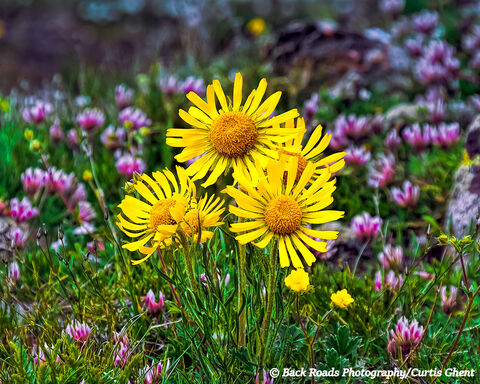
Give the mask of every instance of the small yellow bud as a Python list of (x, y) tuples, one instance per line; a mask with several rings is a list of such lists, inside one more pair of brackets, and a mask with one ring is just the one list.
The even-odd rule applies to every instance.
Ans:
[(4, 113), (5, 113), (9, 112), (10, 108), (10, 106), (7, 100), (5, 99), (1, 99), (0, 97), (0, 111)]
[(29, 141), (33, 139), (34, 135), (33, 131), (31, 129), (27, 129), (24, 131), (24, 135), (25, 139)]
[(150, 134), (150, 129), (147, 127), (141, 127), (139, 131), (140, 135), (145, 136), (149, 134)]
[(246, 27), (248, 31), (254, 35), (259, 35), (263, 33), (265, 29), (266, 25), (265, 19), (258, 17), (249, 21)]
[(438, 240), (441, 245), (442, 244), (447, 244), (449, 239), (449, 237), (447, 235), (443, 234), (438, 237)]
[(41, 148), (41, 144), (39, 140), (35, 139), (30, 141), (30, 149), (36, 151), (40, 150)]
[(126, 182), (124, 188), (127, 194), (131, 194), (135, 193), (135, 190), (134, 183), (130, 182)]
[(92, 172), (88, 170), (85, 170), (83, 173), (83, 180), (87, 182), (92, 181), (93, 177)]
[(132, 129), (134, 125), (133, 124), (131, 121), (128, 120), (124, 122), (124, 125), (125, 129), (130, 130)]

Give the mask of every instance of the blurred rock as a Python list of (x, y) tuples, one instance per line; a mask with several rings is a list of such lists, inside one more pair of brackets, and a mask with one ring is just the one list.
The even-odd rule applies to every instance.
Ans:
[(388, 67), (387, 46), (378, 40), (371, 39), (360, 33), (337, 28), (334, 24), (323, 21), (311, 22), (292, 23), (281, 29), (273, 36), (273, 40), (266, 49), (266, 56), (273, 61), (275, 71), (286, 76), (293, 71), (306, 71), (311, 81), (317, 81), (329, 85), (333, 85), (352, 70), (362, 75), (362, 78), (367, 84), (369, 80), (364, 78), (369, 74), (379, 75), (377, 74)]
[(402, 124), (417, 120), (420, 118), (418, 105), (414, 104), (399, 104), (387, 111), (385, 118), (387, 125), (395, 124), (399, 123)]
[(330, 97), (335, 98), (340, 98), (352, 100), (356, 98), (358, 93), (359, 85), (361, 82), (361, 78), (360, 74), (353, 70), (342, 77), (329, 91)]
[(470, 158), (473, 159), (475, 156), (480, 154), (480, 115), (478, 115), (471, 124), (468, 128), (466, 138), (466, 144), (465, 142), (466, 149)]
[(451, 223), (454, 234), (458, 237), (462, 237), (466, 235), (470, 226), (475, 224), (479, 217), (480, 209), (480, 167), (476, 166), (461, 165), (455, 174), (454, 186), (452, 190), (446, 216), (446, 221), (445, 226), (447, 230)]

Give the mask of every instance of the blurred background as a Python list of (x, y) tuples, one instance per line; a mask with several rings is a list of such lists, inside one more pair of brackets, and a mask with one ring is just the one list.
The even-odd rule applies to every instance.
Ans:
[[(372, 27), (385, 29), (397, 18), (382, 12), (379, 0), (331, 0), (327, 1), (299, 0), (110, 0), (101, 1), (80, 0), (2, 0), (0, 7), (0, 89), (5, 92), (16, 86), (36, 88), (45, 87), (57, 74), (74, 91), (81, 87), (77, 75), (90, 69), (108, 78), (115, 77), (122, 80), (129, 74), (147, 71), (152, 63), (157, 62), (167, 70), (186, 75), (201, 71), (215, 73), (240, 69), (250, 62), (271, 65), (273, 70), (281, 74), (302, 68), (300, 88), (309, 83), (314, 71), (316, 79), (332, 83), (353, 67), (365, 66), (364, 59), (368, 54), (380, 64), (385, 58), (385, 45), (389, 43), (389, 33), (363, 33)], [(440, 11), (450, 40), (458, 39), (454, 32), (460, 5), (465, 6), (466, 1), (444, 1), (408, 0), (404, 5), (402, 13), (406, 15), (431, 7)], [(406, 65), (406, 57), (397, 51), (396, 66)]]

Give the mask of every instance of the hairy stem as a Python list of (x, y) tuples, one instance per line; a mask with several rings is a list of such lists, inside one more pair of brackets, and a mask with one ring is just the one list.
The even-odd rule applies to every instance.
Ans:
[[(239, 252), (238, 256), (239, 260), (238, 277), (238, 304), (239, 312), (243, 305), (244, 296), (245, 292), (246, 276), (246, 256), (245, 245), (239, 244)], [(239, 334), (238, 339), (238, 343), (239, 347), (246, 347), (246, 311), (244, 306), (239, 314), (238, 323), (239, 321), (238, 330)]]
[(267, 303), (266, 307), (265, 314), (261, 328), (261, 337), (262, 343), (260, 359), (261, 365), (263, 367), (265, 351), (267, 346), (270, 325), (272, 314), (275, 291), (276, 273), (275, 275), (276, 267), (276, 263), (278, 259), (278, 241), (275, 241), (273, 249), (270, 258), (268, 279), (267, 294)]
[(454, 341), (448, 355), (444, 361), (441, 367), (442, 371), (443, 370), (450, 359), (457, 345), (463, 331), (469, 314), (475, 298), (479, 292), (480, 290), (480, 285), (469, 300), (462, 323), (458, 332), (457, 336)]

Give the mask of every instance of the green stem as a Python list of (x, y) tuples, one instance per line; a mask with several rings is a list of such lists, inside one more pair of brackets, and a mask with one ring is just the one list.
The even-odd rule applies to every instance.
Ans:
[[(299, 296), (297, 293), (296, 298), (296, 302), (297, 318), (300, 326), (304, 335), (309, 348), (310, 364), (310, 365), (313, 371), (315, 367), (315, 357), (314, 350), (313, 346), (315, 341), (315, 336), (311, 339), (301, 319), (299, 304)], [(312, 376), (311, 381), (312, 384), (314, 384), (315, 378), (314, 380), (314, 376)], [(318, 331), (318, 326), (317, 329)]]
[(358, 254), (355, 262), (352, 274), (352, 277), (355, 277), (355, 275), (359, 261), (369, 242), (369, 240), (367, 240), (363, 245)]
[(239, 311), (238, 326), (238, 347), (246, 347), (246, 313), (245, 306), (243, 306), (243, 302), (245, 294), (246, 267), (246, 256), (245, 245), (239, 244), (239, 252), (238, 256), (239, 260), (238, 271), (238, 307)]
[(178, 233), (180, 241), (182, 245), (184, 252), (185, 263), (187, 268), (187, 271), (189, 278), (192, 290), (196, 294), (198, 291), (198, 287), (197, 282), (194, 271), (195, 269), (194, 264), (194, 260), (189, 247), (189, 242), (183, 230), (179, 228)]
[(272, 314), (275, 289), (276, 276), (275, 271), (278, 258), (278, 241), (275, 241), (273, 249), (270, 257), (268, 282), (267, 291), (267, 304), (266, 308), (265, 315), (261, 328), (261, 335), (262, 343), (260, 359), (261, 366), (263, 369), (264, 358), (266, 347), (267, 347), (269, 331)]

